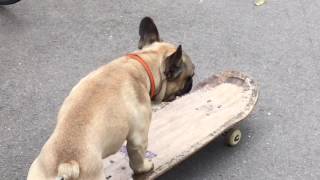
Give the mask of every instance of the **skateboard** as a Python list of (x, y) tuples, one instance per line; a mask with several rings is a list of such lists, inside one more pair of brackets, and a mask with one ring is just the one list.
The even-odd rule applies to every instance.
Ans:
[(255, 82), (248, 76), (236, 71), (228, 71), (220, 74), (211, 76), (211, 77), (195, 86), (192, 92), (169, 103), (162, 104), (154, 108), (149, 133), (149, 141), (148, 150), (144, 156), (154, 162), (154, 170), (148, 173), (139, 175), (133, 175), (133, 172), (129, 166), (129, 160), (126, 149), (124, 144), (118, 153), (108, 157), (104, 161), (104, 170), (106, 175), (106, 179), (117, 180), (140, 179), (154, 179), (158, 177), (205, 146), (219, 135), (226, 134), (226, 141), (228, 145), (233, 146), (237, 145), (241, 138), (241, 131), (237, 128), (237, 124), (248, 116), (253, 109), (258, 99), (258, 88)]

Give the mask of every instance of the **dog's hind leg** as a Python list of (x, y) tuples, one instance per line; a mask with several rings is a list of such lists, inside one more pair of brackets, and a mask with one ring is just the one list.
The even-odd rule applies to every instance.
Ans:
[[(103, 171), (102, 171), (98, 174), (96, 174), (98, 175), (89, 179), (91, 180), (105, 180), (106, 179), (105, 175)], [(85, 179), (84, 178), (84, 180), (85, 180)]]
[(41, 167), (39, 163), (39, 159), (37, 157), (34, 162), (32, 164), (28, 173), (27, 180), (40, 180), (47, 179), (41, 170)]

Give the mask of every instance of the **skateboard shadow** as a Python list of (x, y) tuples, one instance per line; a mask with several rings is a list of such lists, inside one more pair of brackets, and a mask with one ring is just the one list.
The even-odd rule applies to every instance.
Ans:
[(163, 175), (158, 178), (160, 180), (195, 179), (223, 179), (224, 174), (218, 174), (221, 172), (235, 159), (235, 156), (239, 156), (238, 152), (247, 148), (248, 148), (250, 140), (248, 134), (250, 134), (250, 120), (240, 124), (240, 126), (243, 136), (241, 142), (236, 147), (230, 147), (225, 144), (225, 137), (221, 135), (215, 139), (210, 143), (206, 146), (182, 162), (171, 169)]

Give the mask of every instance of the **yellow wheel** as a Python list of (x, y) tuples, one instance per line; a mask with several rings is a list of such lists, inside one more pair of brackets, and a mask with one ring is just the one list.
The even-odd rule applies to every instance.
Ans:
[(235, 146), (240, 142), (241, 138), (241, 131), (238, 129), (231, 129), (228, 133), (226, 138), (227, 142), (227, 145), (231, 146)]

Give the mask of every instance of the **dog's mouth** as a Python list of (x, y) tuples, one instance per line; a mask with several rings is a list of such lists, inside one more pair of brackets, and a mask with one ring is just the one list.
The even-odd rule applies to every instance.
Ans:
[(175, 100), (176, 99), (176, 95), (174, 94), (170, 96), (169, 96), (162, 101), (166, 102), (170, 102)]
[(191, 76), (187, 81), (183, 89), (182, 89), (176, 93), (169, 96), (162, 101), (166, 102), (170, 102), (175, 100), (178, 95), (179, 97), (184, 95), (190, 92), (192, 88), (193, 85), (193, 81)]
[(190, 92), (192, 88), (193, 84), (193, 80), (192, 77), (189, 77), (187, 80), (187, 81), (184, 86), (184, 88), (176, 93), (176, 96), (182, 96)]

